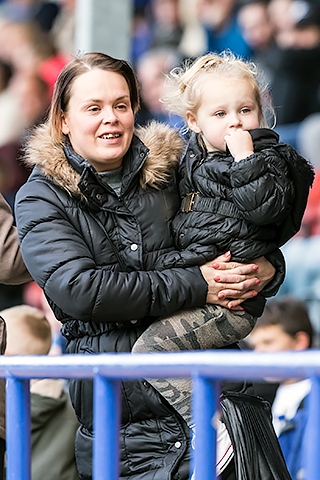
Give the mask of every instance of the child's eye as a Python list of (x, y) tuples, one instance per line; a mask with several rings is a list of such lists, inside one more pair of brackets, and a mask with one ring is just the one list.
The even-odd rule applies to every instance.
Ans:
[(250, 112), (251, 111), (250, 108), (246, 107), (247, 108), (244, 108), (240, 111), (245, 114)]
[(223, 111), (219, 112), (216, 112), (215, 116), (219, 117), (223, 117), (225, 114), (225, 112), (221, 112)]

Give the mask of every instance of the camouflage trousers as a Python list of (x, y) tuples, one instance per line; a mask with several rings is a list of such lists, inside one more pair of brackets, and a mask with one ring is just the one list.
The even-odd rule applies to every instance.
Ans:
[[(205, 350), (214, 349), (229, 345), (246, 337), (252, 330), (256, 322), (256, 318), (244, 311), (232, 311), (220, 306), (208, 304), (201, 308), (181, 311), (171, 316), (161, 318), (150, 325), (144, 333), (140, 336), (132, 349), (132, 353), (197, 350)], [(189, 426), (192, 422), (191, 415), (191, 394), (192, 390), (191, 379), (178, 378), (148, 379), (149, 383), (162, 395), (185, 420)]]

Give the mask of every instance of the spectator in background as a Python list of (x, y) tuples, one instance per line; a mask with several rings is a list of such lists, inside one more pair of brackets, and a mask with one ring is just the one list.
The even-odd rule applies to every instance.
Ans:
[[(311, 386), (311, 379), (288, 379), (281, 381), (276, 393), (272, 406), (273, 422), (288, 468), (293, 480), (300, 480), (305, 478), (305, 457), (308, 441), (306, 437), (306, 429), (308, 417), (308, 397)], [(267, 303), (263, 315), (259, 318), (255, 327), (249, 336), (248, 340), (253, 349), (258, 352), (299, 351), (311, 348), (313, 343), (313, 330), (306, 305), (301, 301), (291, 296), (287, 296), (280, 299), (270, 299)]]
[(292, 0), (269, 0), (268, 4), (268, 8), (269, 16), (274, 33), (277, 43), (282, 44), (282, 38), (285, 39), (287, 31), (290, 31), (293, 26), (293, 19), (290, 11)]
[(155, 120), (166, 123), (175, 128), (179, 128), (183, 126), (184, 122), (178, 115), (170, 115), (163, 104), (160, 100), (163, 97), (165, 80), (166, 76), (174, 67), (178, 66), (180, 62), (180, 58), (174, 50), (170, 48), (161, 48), (157, 49), (152, 49), (142, 55), (137, 63), (136, 70), (137, 76), (140, 84), (141, 108), (136, 116), (136, 124), (141, 126), (145, 125), (152, 120)]
[(268, 84), (272, 83), (274, 73), (273, 64), (273, 57), (275, 53), (276, 46), (273, 27), (270, 18), (268, 7), (268, 0), (243, 0), (239, 2), (237, 18), (244, 38), (247, 43), (252, 49), (252, 53), (250, 59), (256, 63), (259, 69), (263, 72)]
[(59, 7), (59, 11), (54, 21), (50, 31), (55, 46), (57, 50), (64, 59), (70, 60), (75, 53), (75, 37), (76, 15), (76, 0), (57, 0)]
[[(279, 125), (300, 122), (313, 113), (320, 111), (319, 95), (320, 73), (320, 4), (304, 0), (293, 0), (289, 13), (292, 19), (292, 26), (276, 37), (279, 47), (278, 56), (275, 60), (274, 69), (274, 79), (271, 86), (272, 95), (276, 110)], [(305, 4), (305, 9), (300, 11), (301, 4)]]
[(23, 299), (25, 303), (38, 309), (42, 311), (49, 322), (51, 326), (52, 338), (52, 343), (51, 348), (49, 353), (54, 355), (65, 353), (66, 340), (62, 336), (60, 332), (61, 328), (61, 322), (57, 320), (52, 311), (50, 307), (42, 289), (33, 281), (24, 286), (24, 292)]
[[(31, 277), (26, 268), (23, 262), (19, 248), (16, 229), (13, 224), (13, 217), (9, 206), (0, 193), (0, 262), (1, 266), (0, 273), (0, 284), (18, 285), (31, 281)], [(5, 381), (0, 379), (0, 479), (2, 480), (3, 467), (5, 447)], [(0, 317), (0, 354), (3, 354), (6, 344), (6, 339), (5, 322)]]
[(318, 60), (320, 56), (320, 3), (315, 0), (241, 0), (239, 5), (238, 18), (244, 37), (253, 49), (252, 59), (262, 67), (269, 82), (271, 94), (277, 117), (277, 123), (276, 130), (279, 134), (282, 141), (290, 144), (298, 150), (298, 139), (300, 123), (311, 114), (320, 110), (319, 86), (320, 78), (320, 68)]
[(44, 32), (36, 22), (29, 21), (21, 22), (8, 21), (0, 27), (0, 58), (7, 62), (13, 67), (14, 71), (13, 82), (21, 75), (33, 75), (38, 74), (43, 80), (47, 82), (50, 88), (50, 93), (52, 93), (53, 85), (60, 71), (67, 61), (66, 57), (58, 51), (48, 32)]
[(0, 126), (1, 124), (0, 133), (0, 147), (3, 145), (16, 139), (20, 132), (22, 127), (20, 118), (19, 105), (17, 98), (12, 89), (12, 79), (14, 75), (14, 69), (11, 64), (4, 59), (0, 57)]
[(152, 34), (150, 48), (169, 47), (173, 49), (178, 49), (183, 33), (183, 28), (180, 17), (179, 0), (150, 0), (150, 6), (152, 18)]
[(30, 74), (21, 75), (16, 80), (13, 90), (18, 100), (23, 129), (21, 133), (20, 142), (23, 145), (35, 126), (36, 126), (45, 121), (49, 109), (51, 98), (51, 89), (49, 83), (44, 80), (39, 74), (30, 72)]
[(198, 14), (199, 20), (204, 30), (206, 38), (206, 42), (204, 47), (205, 51), (200, 53), (213, 52), (219, 53), (229, 48), (235, 54), (247, 59), (252, 55), (252, 50), (245, 40), (237, 21), (237, 4), (236, 0), (198, 0)]
[(131, 49), (131, 62), (135, 67), (140, 56), (146, 52), (149, 48), (151, 40), (151, 31), (150, 22), (146, 10), (146, 6), (143, 2), (143, 4), (138, 4), (134, 6), (131, 30), (132, 28)]
[(0, 308), (6, 308), (21, 302), (23, 297), (23, 292), (24, 284), (32, 280), (23, 262), (19, 248), (16, 229), (14, 225), (14, 219), (10, 207), (0, 193), (0, 262), (1, 266), (0, 273)]
[(297, 149), (297, 136), (300, 123), (311, 114), (320, 111), (319, 85), (320, 79), (320, 3), (312, 0), (286, 0), (287, 11), (282, 12), (281, 23), (279, 23), (280, 14), (275, 15), (275, 8), (279, 2), (281, 6), (285, 0), (271, 0), (269, 11), (271, 20), (276, 27), (275, 36), (278, 48), (274, 56), (273, 73), (273, 80), (271, 84), (271, 92), (277, 116), (277, 125), (276, 129), (282, 140), (289, 143)]
[(23, 165), (21, 161), (23, 153), (22, 151), (20, 142), (16, 141), (12, 141), (0, 146), (0, 191), (12, 209), (16, 192), (27, 179), (29, 175), (30, 171)]
[(139, 5), (134, 9), (132, 43), (132, 62), (135, 67), (141, 55), (152, 49), (166, 48), (176, 50), (178, 54), (180, 49), (180, 44), (183, 34), (184, 27), (181, 16), (180, 4), (180, 0), (151, 0), (145, 5)]
[(20, 129), (13, 140), (0, 146), (0, 191), (12, 208), (16, 192), (27, 179), (30, 173), (30, 171), (22, 162), (24, 144), (33, 128), (44, 120), (50, 103), (50, 92), (49, 85), (36, 74), (19, 75), (12, 88), (12, 93), (15, 97), (19, 109)]
[[(7, 87), (0, 95), (0, 105), (2, 96), (6, 103), (1, 104), (0, 117), (1, 133), (6, 132), (8, 127), (7, 135), (0, 144), (0, 192), (12, 208), (16, 190), (26, 181), (30, 171), (21, 162), (21, 148), (28, 128), (43, 118), (50, 99), (49, 91), (50, 87), (44, 80), (37, 77), (38, 68), (44, 59), (49, 58), (55, 50), (48, 36), (35, 25), (27, 22), (16, 22), (6, 21), (0, 28), (0, 62), (5, 65), (4, 70), (4, 83)], [(17, 285), (0, 285), (0, 309), (7, 308), (22, 302), (24, 286), (19, 281)], [(13, 222), (6, 205), (0, 213), (6, 215), (3, 220)]]
[[(79, 480), (76, 468), (74, 444), (76, 431), (79, 425), (63, 380), (57, 379), (39, 379), (30, 381), (31, 403), (31, 480)], [(0, 315), (4, 317), (7, 327), (7, 345), (5, 355), (46, 355), (50, 352), (52, 338), (51, 325), (42, 311), (28, 305), (19, 305), (2, 311)]]

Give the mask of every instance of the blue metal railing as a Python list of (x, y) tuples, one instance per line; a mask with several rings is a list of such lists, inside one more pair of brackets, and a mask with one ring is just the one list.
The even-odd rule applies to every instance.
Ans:
[(193, 461), (195, 466), (197, 479), (215, 480), (215, 448), (216, 436), (212, 421), (218, 406), (220, 381), (226, 379), (245, 379), (257, 380), (268, 377), (279, 378), (312, 378), (312, 386), (310, 397), (308, 429), (308, 441), (309, 445), (306, 462), (306, 480), (318, 480), (320, 468), (320, 456), (318, 451), (320, 443), (320, 349), (300, 352), (263, 353), (219, 351), (146, 354), (133, 355), (128, 354), (75, 355), (51, 356), (30, 356), (0, 357), (0, 377), (7, 377), (7, 480), (30, 480), (30, 406), (29, 378), (90, 378), (94, 380), (94, 420), (95, 438), (93, 450), (93, 480), (119, 480), (118, 460), (119, 456), (118, 431), (120, 420), (120, 381), (126, 379), (136, 379), (158, 377), (193, 377), (193, 411), (197, 427), (196, 444)]

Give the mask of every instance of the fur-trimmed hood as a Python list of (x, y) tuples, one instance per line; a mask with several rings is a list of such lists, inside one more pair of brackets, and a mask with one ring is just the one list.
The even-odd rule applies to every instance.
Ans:
[[(153, 121), (147, 126), (136, 129), (135, 134), (150, 151), (141, 171), (141, 177), (140, 182), (143, 187), (148, 185), (157, 188), (164, 183), (172, 171), (178, 166), (183, 150), (183, 140), (177, 131), (164, 124)], [(43, 124), (36, 129), (26, 148), (24, 162), (30, 167), (38, 166), (44, 175), (48, 177), (56, 184), (70, 192), (73, 195), (82, 195), (78, 186), (80, 178), (80, 174), (71, 166), (66, 157), (63, 149), (63, 145), (54, 143), (50, 135), (48, 124)]]

